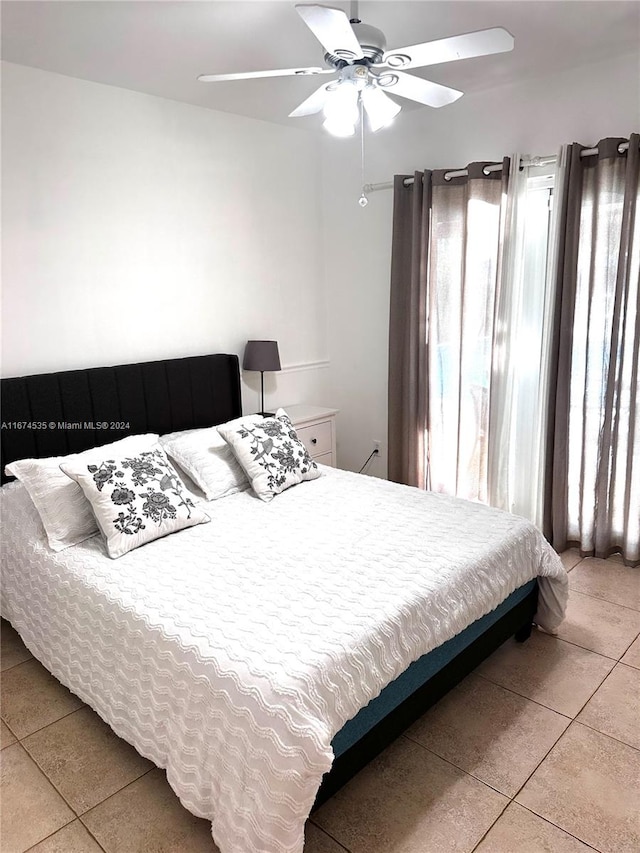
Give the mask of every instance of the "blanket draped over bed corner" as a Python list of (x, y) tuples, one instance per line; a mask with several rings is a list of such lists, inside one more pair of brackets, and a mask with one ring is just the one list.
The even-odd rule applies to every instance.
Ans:
[(267, 505), (247, 491), (205, 505), (213, 521), (149, 544), (117, 560), (109, 560), (98, 537), (56, 554), (48, 548), (37, 514), (21, 484), (11, 484), (0, 489), (4, 527), (2, 613), (17, 628), (31, 651), (53, 674), (99, 713), (120, 736), (166, 771), (169, 782), (189, 811), (211, 820), (213, 837), (222, 853), (302, 853), (305, 822), (323, 776), (332, 764), (331, 740), (341, 727), (416, 659), (457, 634), (529, 580), (539, 577), (539, 625), (552, 630), (562, 621), (567, 596), (567, 577), (559, 559), (531, 523), (498, 510), (349, 473), (325, 470), (321, 479), (292, 488)]

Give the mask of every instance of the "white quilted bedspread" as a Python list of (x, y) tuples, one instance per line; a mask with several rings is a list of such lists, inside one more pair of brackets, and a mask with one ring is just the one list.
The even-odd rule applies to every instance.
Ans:
[(99, 537), (55, 554), (48, 547), (37, 514), (21, 484), (11, 484), (0, 489), (3, 518), (2, 615), (12, 622), (36, 657), (143, 755), (167, 770), (168, 780), (188, 810), (211, 820), (213, 837), (222, 853), (302, 853), (304, 825), (324, 773), (332, 764), (331, 740), (338, 730), (416, 658), (454, 636), (532, 578), (540, 577), (541, 603), (537, 622), (551, 630), (561, 621), (567, 597), (567, 577), (560, 561), (535, 528), (525, 520), (480, 505), (325, 468), (323, 477), (288, 490), (268, 504), (248, 491), (205, 504), (212, 521), (149, 544), (117, 560), (110, 560)]

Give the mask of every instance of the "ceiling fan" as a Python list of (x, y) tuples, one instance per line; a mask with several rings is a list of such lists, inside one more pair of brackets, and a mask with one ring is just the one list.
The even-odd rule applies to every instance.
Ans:
[(513, 36), (504, 28), (493, 28), (386, 51), (386, 38), (379, 29), (361, 22), (358, 16), (358, 2), (350, 2), (350, 19), (343, 10), (314, 4), (295, 5), (296, 10), (324, 48), (327, 68), (317, 67), (293, 68), (241, 73), (202, 75), (197, 79), (203, 82), (214, 82), (267, 77), (337, 74), (337, 78), (323, 84), (288, 115), (293, 118), (324, 112), (324, 127), (336, 136), (353, 136), (362, 109), (366, 113), (371, 131), (376, 131), (390, 124), (401, 108), (388, 94), (395, 95), (432, 107), (440, 107), (453, 102), (463, 95), (461, 91), (405, 73), (407, 69), (418, 68), (463, 59), (510, 51), (514, 45)]

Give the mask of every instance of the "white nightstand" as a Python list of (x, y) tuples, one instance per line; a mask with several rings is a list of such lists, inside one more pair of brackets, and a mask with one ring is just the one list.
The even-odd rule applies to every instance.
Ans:
[(284, 407), (292, 422), (300, 439), (303, 443), (314, 460), (319, 463), (336, 467), (336, 446), (335, 417), (339, 410), (335, 409), (301, 404)]

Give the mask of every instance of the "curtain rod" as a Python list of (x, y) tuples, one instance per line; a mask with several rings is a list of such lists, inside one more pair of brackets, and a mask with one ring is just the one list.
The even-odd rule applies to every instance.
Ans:
[[(520, 167), (529, 165), (540, 166), (553, 162), (557, 159), (555, 155), (545, 157), (536, 157), (528, 161), (520, 160)], [(392, 189), (394, 185), (393, 181), (364, 185), (363, 190), (366, 193), (374, 192), (380, 190)], [(444, 180), (450, 180), (457, 177), (464, 177), (468, 176), (468, 169), (462, 169), (446, 172), (444, 176)], [(484, 166), (483, 172), (486, 174), (502, 170), (502, 164)], [(409, 177), (402, 182), (405, 187), (413, 185), (414, 181), (414, 177)]]
[[(548, 165), (557, 161), (557, 155), (547, 155), (534, 157), (529, 160), (520, 160), (520, 168), (531, 166), (535, 167)], [(372, 184), (364, 184), (363, 190), (366, 194), (380, 190), (392, 189), (394, 185), (393, 181)], [(468, 169), (461, 169), (447, 172), (443, 175), (446, 181), (456, 177), (464, 177), (468, 176)], [(485, 174), (502, 170), (502, 164), (497, 164), (486, 166), (483, 170)], [(580, 155), (582, 157), (592, 156), (598, 154), (598, 147), (583, 150)], [(629, 149), (629, 142), (619, 144), (618, 149), (620, 154)], [(402, 182), (405, 187), (411, 186), (414, 182), (414, 177), (409, 177)]]

